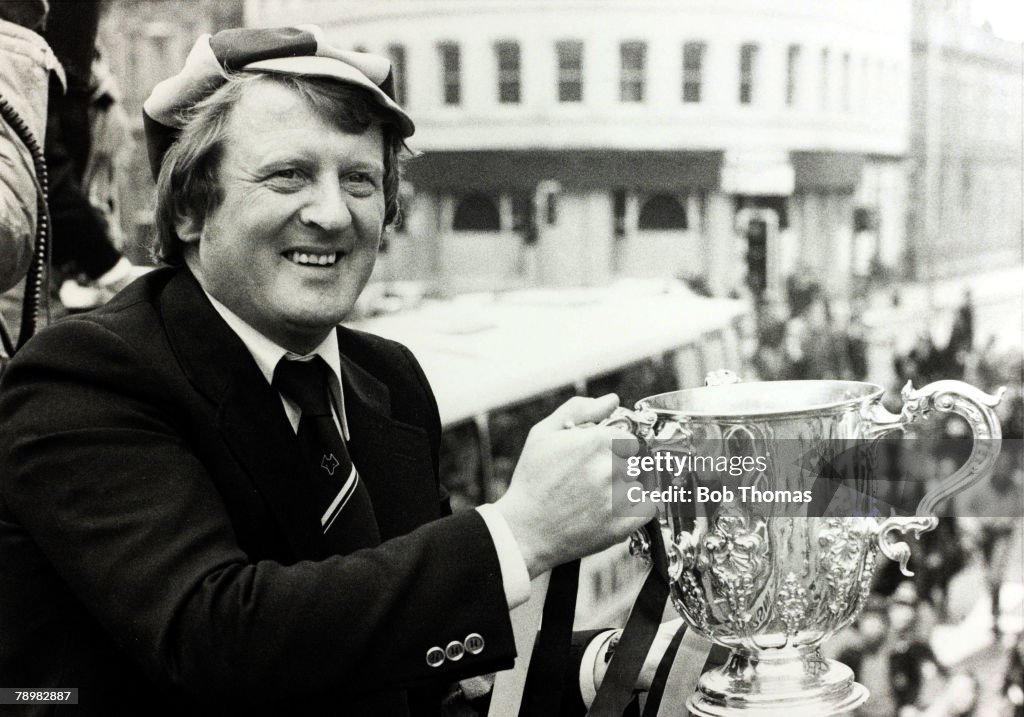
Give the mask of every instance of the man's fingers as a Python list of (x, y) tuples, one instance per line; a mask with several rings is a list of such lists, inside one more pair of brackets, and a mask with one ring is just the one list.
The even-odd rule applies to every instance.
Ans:
[(616, 394), (612, 393), (598, 398), (573, 397), (564, 403), (546, 418), (536, 425), (547, 430), (561, 430), (574, 427), (582, 424), (599, 422), (610, 415), (613, 410), (619, 405), (619, 399)]

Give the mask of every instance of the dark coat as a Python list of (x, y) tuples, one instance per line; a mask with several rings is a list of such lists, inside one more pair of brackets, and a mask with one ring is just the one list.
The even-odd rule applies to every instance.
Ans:
[[(39, 334), (15, 357), (0, 387), (0, 686), (80, 688), (78, 715), (157, 714), (405, 714), (436, 714), (444, 686), (463, 677), (511, 667), (515, 651), (498, 561), (487, 528), (475, 510), (449, 517), (437, 476), (440, 427), (435, 401), (419, 365), (401, 344), (339, 328), (346, 412), (351, 429), (350, 451), (370, 493), (384, 544), (345, 556), (325, 554), (316, 512), (296, 484), (302, 472), (297, 442), (276, 392), (268, 385), (244, 345), (219, 317), (188, 270), (165, 269), (150, 273), (97, 312), (59, 322)], [(472, 632), (484, 637), (484, 650), (431, 668), (424, 657), (430, 648), (464, 640)]]

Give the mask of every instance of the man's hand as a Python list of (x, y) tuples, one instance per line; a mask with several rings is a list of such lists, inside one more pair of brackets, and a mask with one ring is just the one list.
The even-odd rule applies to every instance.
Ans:
[(613, 448), (623, 458), (636, 452), (638, 442), (630, 433), (619, 428), (591, 425), (607, 417), (618, 405), (618, 396), (610, 394), (597, 399), (574, 397), (532, 428), (506, 494), (495, 503), (510, 527), (526, 563), (531, 579), (559, 564), (597, 552), (614, 544), (645, 524), (654, 515), (655, 505), (643, 517), (623, 517), (614, 515), (612, 509)]

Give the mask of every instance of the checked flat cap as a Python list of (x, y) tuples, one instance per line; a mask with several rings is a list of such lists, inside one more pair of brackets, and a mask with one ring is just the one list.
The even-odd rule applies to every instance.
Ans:
[(326, 43), (321, 28), (314, 25), (302, 25), (293, 27), (264, 29), (232, 29), (200, 36), (190, 52), (181, 71), (156, 85), (143, 105), (143, 115), (150, 166), (154, 178), (158, 175), (164, 154), (176, 138), (184, 122), (185, 111), (212, 93), (225, 82), (229, 72), (255, 72), (289, 74), (326, 78), (365, 88), (380, 104), (394, 114), (397, 126), (403, 137), (412, 135), (415, 128), (411, 119), (395, 100), (392, 68), (389, 59), (376, 54), (339, 49)]

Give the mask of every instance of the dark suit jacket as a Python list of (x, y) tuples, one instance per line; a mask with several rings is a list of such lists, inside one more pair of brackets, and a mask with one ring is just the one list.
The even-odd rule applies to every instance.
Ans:
[[(75, 715), (232, 713), (401, 715), (437, 713), (441, 684), (511, 666), (515, 651), (497, 556), (485, 524), (475, 511), (444, 518), (437, 473), (440, 427), (436, 405), (422, 371), (407, 349), (394, 342), (339, 328), (346, 410), (351, 429), (350, 451), (370, 493), (385, 544), (345, 556), (328, 556), (320, 541), (319, 519), (296, 483), (302, 472), (295, 437), (276, 392), (267, 384), (244, 345), (220, 319), (188, 271), (165, 269), (150, 273), (97, 312), (60, 322), (36, 335), (14, 359), (0, 383), (0, 686), (80, 688), (80, 705), (67, 711)], [(484, 650), (431, 668), (424, 657), (429, 648), (463, 640), (473, 632), (485, 638)]]

